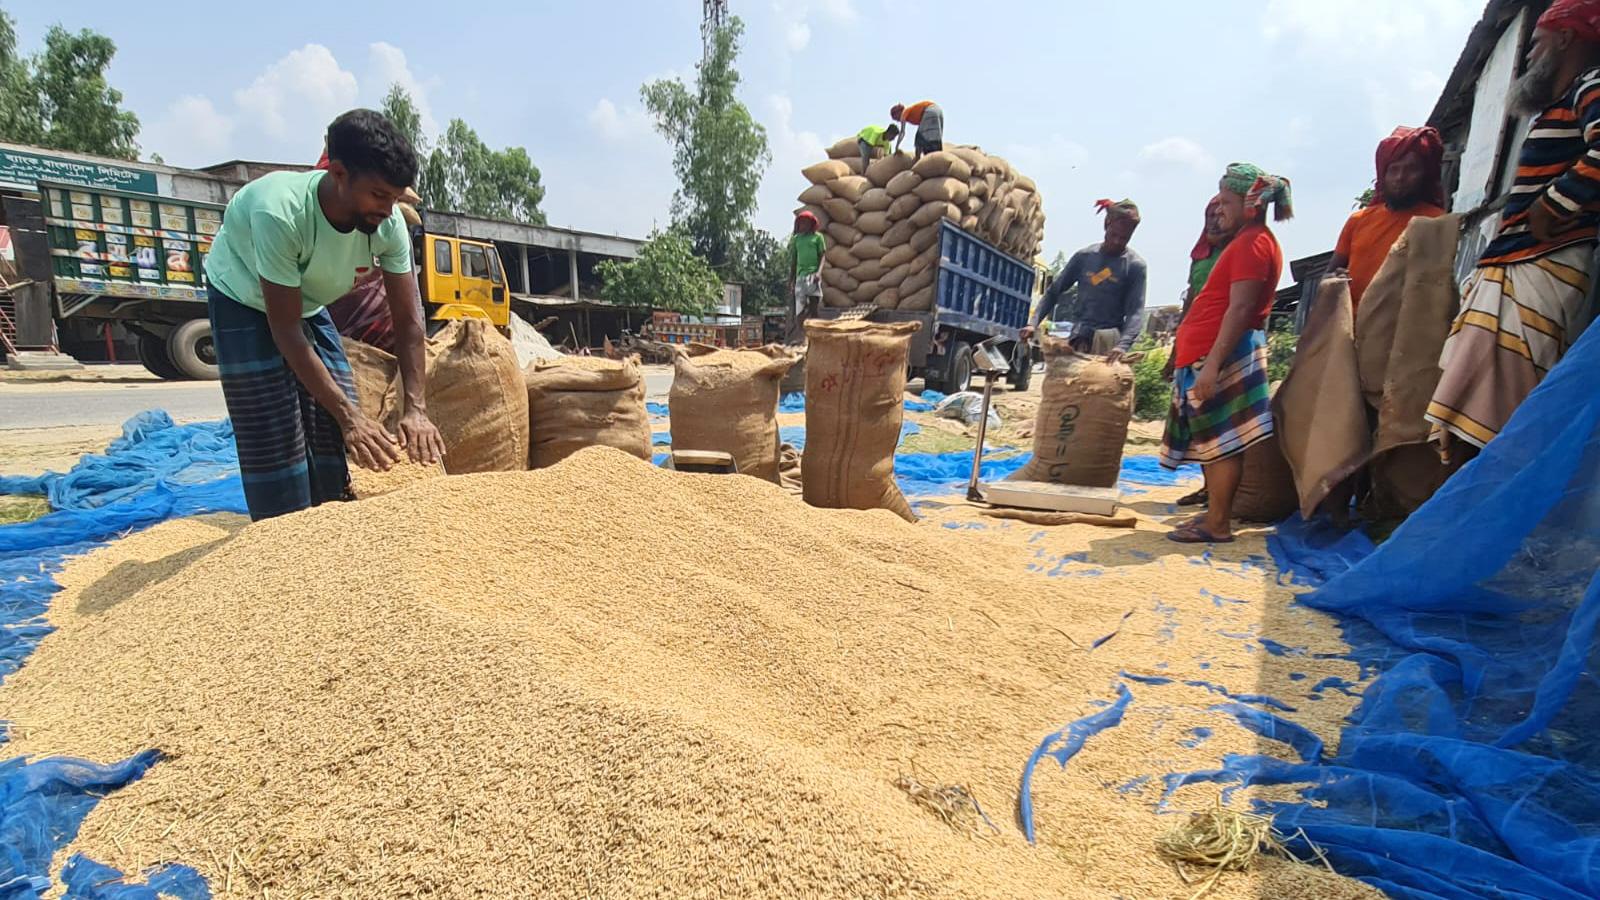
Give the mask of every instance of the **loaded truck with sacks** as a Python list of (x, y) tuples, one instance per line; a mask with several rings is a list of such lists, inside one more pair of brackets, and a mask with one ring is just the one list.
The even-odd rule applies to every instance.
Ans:
[(990, 338), (1000, 337), (1011, 359), (1010, 385), (1019, 391), (1028, 387), (1033, 369), (1026, 346), (1019, 341), (1019, 330), (1026, 325), (1037, 273), (1029, 262), (1039, 251), (1044, 223), (1043, 203), (1032, 180), (1016, 172), (1006, 160), (973, 147), (957, 146), (916, 159), (899, 152), (863, 163), (854, 137), (839, 141), (828, 151), (830, 159), (801, 170), (810, 185), (800, 196), (801, 209), (816, 215), (828, 242), (823, 273), (823, 318), (860, 318), (887, 323), (916, 321), (921, 327), (913, 334), (908, 361), (910, 377), (923, 377), (928, 388), (951, 394), (969, 388), (972, 376), (972, 347)]
[[(222, 223), (224, 207), (217, 204), (92, 187), (42, 182), (38, 186), (50, 263), (50, 281), (30, 283), (26, 289), (48, 293), (48, 307), (58, 327), (81, 329), (89, 323), (119, 322), (136, 336), (139, 360), (150, 372), (166, 379), (216, 379), (217, 371), (206, 304), (204, 260)], [(411, 228), (419, 291), (432, 332), (450, 320), (479, 317), (504, 328), (510, 315), (506, 280), (493, 244), (424, 232), (414, 210), (404, 210)], [(373, 286), (358, 283), (352, 294)]]

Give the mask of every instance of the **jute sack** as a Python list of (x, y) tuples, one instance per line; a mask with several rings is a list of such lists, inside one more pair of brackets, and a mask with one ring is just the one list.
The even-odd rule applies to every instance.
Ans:
[(953, 221), (959, 221), (962, 215), (960, 208), (956, 204), (945, 201), (935, 201), (927, 203), (914, 213), (910, 220), (916, 228), (924, 228), (934, 225), (942, 218), (947, 218)]
[(864, 174), (875, 187), (884, 188), (897, 175), (912, 168), (912, 158), (905, 153), (896, 153), (872, 161), (868, 166)]
[(850, 136), (838, 140), (835, 144), (828, 148), (827, 153), (831, 160), (842, 161), (848, 159), (854, 159), (859, 163), (859, 154), (858, 137)]
[(962, 204), (967, 198), (969, 189), (965, 181), (953, 178), (935, 178), (925, 180), (915, 188), (914, 193), (926, 203), (944, 201), (953, 204)]
[(849, 166), (840, 159), (831, 159), (802, 169), (801, 174), (814, 185), (824, 185), (829, 181), (850, 174)]
[(973, 147), (953, 147), (946, 151), (956, 156), (968, 164), (971, 171), (972, 176), (977, 177), (986, 176), (991, 168), (988, 155)]
[(908, 262), (894, 267), (889, 267), (887, 272), (877, 280), (883, 288), (897, 288), (908, 278), (910, 266)]
[[(427, 342), (425, 356), (427, 412), (442, 436), (446, 452), (444, 463), (450, 474), (526, 470), (529, 449), (528, 400), (513, 345), (485, 320), (467, 319), (452, 322)], [(390, 392), (385, 418), (398, 419), (402, 398), (398, 389)]]
[(848, 175), (828, 181), (828, 187), (836, 198), (845, 200), (853, 204), (857, 202), (867, 190), (871, 188), (871, 183), (864, 177), (857, 175)]
[(831, 191), (823, 184), (813, 184), (800, 194), (797, 199), (801, 204), (820, 205), (826, 201), (833, 198)]
[(912, 237), (916, 232), (917, 226), (909, 220), (904, 220), (895, 223), (882, 237), (882, 244), (887, 247), (894, 248), (907, 245)]
[(933, 268), (926, 268), (919, 272), (912, 273), (908, 267), (908, 273), (899, 286), (901, 297), (908, 297), (933, 284), (933, 280), (936, 276), (937, 270)]
[(822, 206), (829, 218), (830, 224), (838, 224), (846, 226), (853, 226), (857, 219), (857, 211), (851, 202), (841, 198), (831, 197), (821, 202)]
[(853, 247), (861, 238), (861, 233), (849, 225), (839, 222), (832, 222), (826, 227), (827, 235), (840, 245), (847, 247)]
[(878, 211), (864, 213), (858, 216), (854, 226), (865, 235), (881, 236), (890, 229), (890, 222), (886, 212)]
[(897, 308), (902, 310), (915, 311), (927, 311), (933, 308), (935, 297), (935, 287), (930, 284), (914, 292), (907, 291), (902, 288), (900, 292), (900, 300)]
[(892, 268), (886, 265), (882, 259), (870, 259), (859, 264), (849, 271), (850, 276), (861, 282), (876, 280), (880, 278)]
[(1243, 454), (1243, 471), (1233, 504), (1233, 515), (1238, 519), (1249, 522), (1278, 522), (1294, 513), (1300, 506), (1293, 473), (1281, 449), (1278, 436), (1274, 435), (1247, 448)]
[(899, 303), (899, 293), (897, 288), (891, 287), (887, 287), (880, 291), (874, 302), (877, 307), (884, 309), (894, 309), (898, 307)]
[(852, 254), (863, 261), (879, 259), (886, 255), (889, 251), (878, 236), (870, 235), (863, 235), (850, 246)]
[(900, 437), (908, 355), (912, 335), (921, 327), (920, 322), (885, 323), (810, 320), (805, 324), (808, 338), (806, 408), (807, 440), (803, 461), (804, 500), (815, 507), (853, 509), (889, 509), (911, 522), (916, 519), (894, 479), (894, 453)]
[(386, 398), (395, 390), (398, 368), (396, 358), (387, 352), (349, 337), (342, 337), (341, 342), (352, 372), (358, 405), (368, 417), (378, 420), (386, 408)]
[[(891, 269), (908, 263), (917, 256), (917, 252), (909, 243), (903, 243), (893, 247), (881, 260), (882, 264)], [(886, 235), (885, 245), (889, 245)]]
[(798, 360), (794, 353), (774, 345), (752, 350), (724, 350), (693, 343), (678, 352), (669, 400), (672, 449), (725, 452), (732, 455), (739, 473), (775, 482), (779, 479), (780, 443), (776, 416), (782, 379)]
[(975, 232), (978, 226), (978, 218), (974, 215), (967, 215), (960, 221), (960, 227), (964, 230), (970, 232)]
[(1035, 426), (1033, 456), (1011, 479), (1097, 487), (1113, 487), (1119, 479), (1120, 465), (1134, 403), (1134, 376), (1130, 366), (1076, 353), (1067, 341), (1047, 336), (1043, 340), (1046, 369)]
[(925, 155), (912, 166), (912, 171), (925, 179), (947, 177), (967, 181), (972, 175), (971, 167), (956, 154), (946, 151), (940, 151)]
[(873, 304), (877, 301), (882, 289), (880, 282), (876, 280), (863, 281), (851, 295), (856, 304)]
[(849, 293), (831, 286), (825, 286), (823, 292), (823, 299), (824, 305), (830, 308), (848, 308), (854, 305)]
[(888, 210), (895, 200), (886, 190), (880, 187), (874, 187), (865, 192), (856, 203), (856, 209), (858, 213), (882, 212)]
[(922, 181), (921, 177), (910, 171), (906, 171), (895, 176), (886, 184), (886, 189), (892, 196), (897, 197), (912, 194), (920, 185)]
[(595, 357), (572, 356), (533, 363), (524, 372), (532, 442), (531, 469), (551, 466), (583, 448), (597, 445), (610, 446), (648, 461), (651, 457), (651, 434), (645, 403), (645, 386), (635, 357), (619, 361)]
[(829, 266), (846, 269), (852, 268), (861, 261), (845, 247), (836, 245), (827, 249), (825, 257)]
[(922, 200), (913, 193), (909, 192), (894, 199), (887, 211), (891, 219), (898, 223), (909, 219), (922, 205)]
[(824, 284), (845, 292), (853, 291), (860, 283), (850, 275), (847, 270), (839, 267), (830, 266), (824, 268), (821, 274)]
[(915, 253), (920, 254), (929, 248), (939, 243), (940, 229), (935, 225), (921, 227), (913, 234), (908, 243)]

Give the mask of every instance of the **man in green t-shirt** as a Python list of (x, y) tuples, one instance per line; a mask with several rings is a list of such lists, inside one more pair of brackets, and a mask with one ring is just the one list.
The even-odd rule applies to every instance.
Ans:
[(821, 271), (825, 264), (826, 240), (820, 232), (819, 221), (813, 212), (806, 210), (797, 214), (789, 246), (789, 255), (791, 264), (790, 291), (793, 298), (790, 315), (792, 324), (789, 333), (791, 340), (799, 340), (805, 320), (817, 314), (822, 294)]
[(863, 171), (875, 156), (885, 156), (889, 154), (894, 142), (899, 134), (899, 127), (892, 124), (886, 127), (870, 125), (858, 132), (858, 147), (861, 157)]
[[(356, 109), (339, 116), (327, 129), (328, 170), (271, 173), (244, 186), (232, 197), (205, 263), (213, 338), (225, 400), (233, 426), (245, 496), (252, 520), (273, 517), (347, 496), (347, 454), (365, 468), (387, 470), (405, 449), (418, 463), (435, 464), (443, 456), (443, 441), (425, 410), (424, 333), (411, 264), (410, 238), (397, 203), (416, 176), (416, 152), (387, 118), (372, 110)], [(381, 269), (396, 336), (395, 347), (406, 403), (395, 435), (363, 413), (357, 402), (350, 367), (326, 306), (344, 295), (374, 265)]]

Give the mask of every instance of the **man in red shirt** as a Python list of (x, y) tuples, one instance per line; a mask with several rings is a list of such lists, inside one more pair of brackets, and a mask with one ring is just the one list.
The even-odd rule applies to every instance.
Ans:
[(1413, 218), (1442, 216), (1444, 194), (1441, 175), (1443, 144), (1438, 131), (1431, 127), (1411, 128), (1399, 127), (1380, 143), (1376, 152), (1376, 183), (1371, 203), (1350, 216), (1339, 237), (1329, 269), (1348, 271), (1353, 314), (1358, 307), (1364, 292), (1386, 259), (1391, 248)]
[(1292, 217), (1289, 181), (1249, 164), (1229, 164), (1219, 186), (1217, 214), (1222, 231), (1234, 233), (1180, 325), (1174, 350), (1174, 397), (1161, 449), (1161, 465), (1173, 469), (1188, 461), (1202, 464), (1209, 503), (1207, 511), (1179, 525), (1168, 537), (1180, 543), (1231, 542), (1232, 505), (1242, 476), (1244, 450), (1272, 435), (1265, 327), (1283, 266), (1282, 248), (1266, 223), (1267, 207), (1272, 206), (1279, 221)]

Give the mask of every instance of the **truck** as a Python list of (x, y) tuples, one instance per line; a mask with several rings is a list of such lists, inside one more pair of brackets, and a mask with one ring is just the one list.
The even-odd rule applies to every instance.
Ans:
[[(115, 320), (136, 336), (139, 362), (163, 379), (216, 379), (217, 368), (206, 304), (205, 258), (222, 224), (224, 208), (218, 204), (43, 181), (38, 186), (50, 262), (48, 284), (14, 283), (0, 291), (14, 293), (19, 322), (39, 318), (40, 299), (47, 299), (49, 313), (59, 327), (79, 331)], [(467, 316), (485, 318), (501, 328), (509, 323), (510, 299), (498, 252), (492, 244), (412, 229), (413, 259), (429, 324)]]
[(1012, 364), (1006, 380), (1014, 391), (1028, 390), (1034, 365), (1028, 345), (1020, 340), (1020, 330), (1027, 325), (1037, 275), (1034, 265), (1005, 253), (945, 219), (940, 226), (934, 309), (923, 311), (892, 309), (823, 309), (822, 318), (863, 317), (869, 321), (890, 322), (917, 321), (923, 326), (911, 337), (908, 377), (924, 379), (925, 388), (950, 394), (970, 389), (973, 375), (973, 347), (997, 336)]

